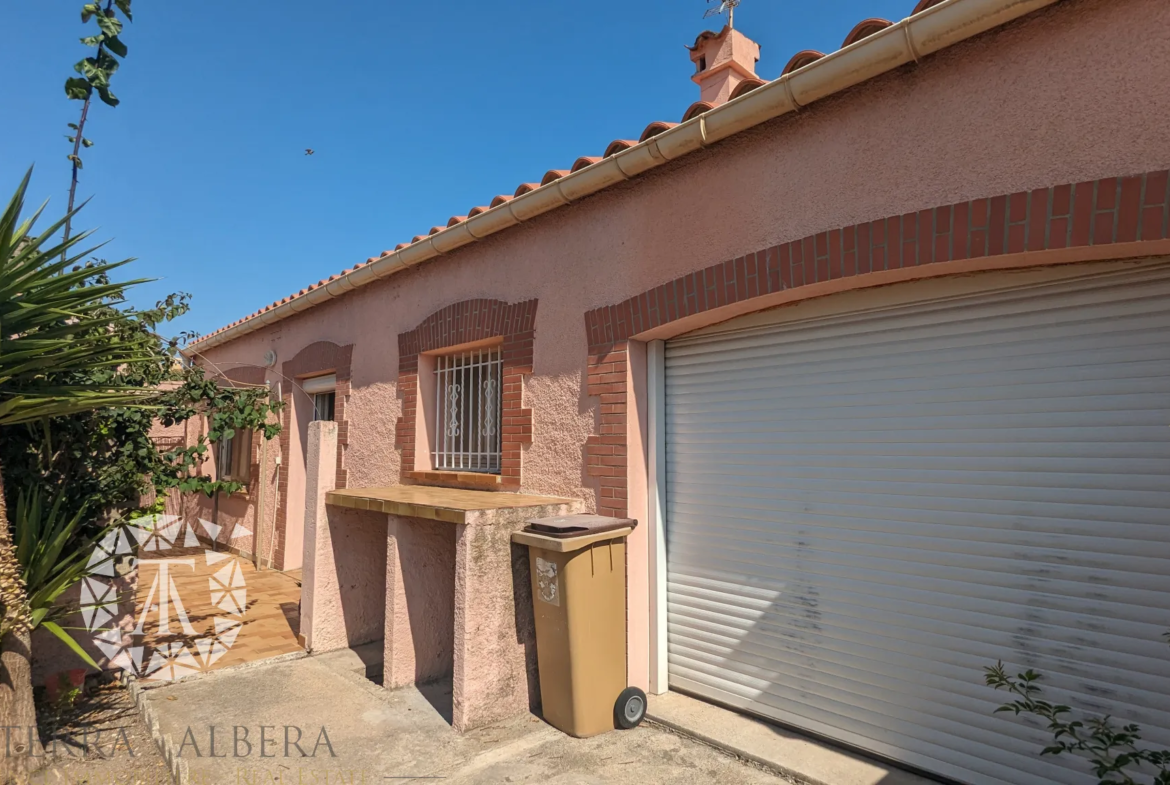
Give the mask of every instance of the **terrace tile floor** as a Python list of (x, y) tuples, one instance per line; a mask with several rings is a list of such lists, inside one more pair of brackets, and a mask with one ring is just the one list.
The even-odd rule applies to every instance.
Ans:
[(143, 628), (143, 662), (148, 672), (143, 680), (167, 680), (272, 658), (302, 650), (298, 638), (301, 571), (256, 570), (250, 560), (227, 553), (216, 553), (199, 547), (168, 552), (166, 559), (140, 561), (135, 604), (135, 618), (141, 618), (144, 607), (150, 605)]

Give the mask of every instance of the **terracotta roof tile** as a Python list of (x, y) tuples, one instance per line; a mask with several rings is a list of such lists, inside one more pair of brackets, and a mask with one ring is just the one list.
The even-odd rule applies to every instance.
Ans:
[(494, 197), (490, 204), (490, 208), (493, 208), (505, 203), (513, 199), (515, 197), (512, 195), (499, 195)]
[(522, 183), (516, 190), (514, 196), (518, 197), (524, 194), (535, 190), (540, 187), (541, 183)]
[(648, 125), (639, 139), (639, 142), (643, 142), (678, 125), (677, 123), (657, 121)]
[(474, 217), (485, 212), (491, 208), (487, 206), (478, 206), (471, 209), (468, 214), (468, 218)]
[(600, 157), (584, 156), (577, 159), (574, 163), (570, 170), (571, 172), (575, 172), (588, 166), (598, 162), (603, 159)]
[(450, 218), (447, 224), (447, 228), (454, 226), (467, 220), (468, 216), (464, 215), (462, 216), (454, 216)]
[(848, 46), (872, 35), (888, 27), (892, 26), (893, 23), (888, 20), (877, 18), (871, 18), (862, 21), (855, 26), (846, 37), (842, 44), (842, 48)]
[(635, 140), (615, 140), (607, 147), (604, 153), (603, 158), (611, 157), (617, 153), (635, 146), (639, 143)]
[(759, 87), (764, 86), (767, 82), (761, 79), (749, 78), (740, 83), (731, 93), (729, 100), (733, 100)]
[(562, 178), (571, 172), (568, 170), (549, 170), (544, 176), (541, 181), (541, 186), (546, 185), (554, 181)]
[(918, 13), (941, 3), (944, 0), (920, 0), (914, 8), (911, 15)]
[(782, 76), (788, 74), (813, 62), (825, 56), (825, 54), (816, 50), (802, 50), (793, 56), (788, 62), (782, 72)]
[(687, 109), (682, 118), (682, 123), (690, 120), (714, 108), (715, 104), (704, 101), (697, 101)]

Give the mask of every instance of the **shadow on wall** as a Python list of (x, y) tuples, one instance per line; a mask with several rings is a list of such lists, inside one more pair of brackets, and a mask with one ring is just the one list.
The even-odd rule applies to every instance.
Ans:
[(333, 559), (338, 579), (341, 609), (349, 647), (381, 640), (384, 636), (386, 568), (386, 526), (384, 514), (329, 506), (327, 507), (332, 538)]
[(535, 714), (539, 715), (541, 711), (541, 704), (533, 602), (532, 597), (528, 546), (511, 543), (511, 561), (514, 601), (515, 623), (517, 642), (524, 647), (526, 671), (528, 680), (529, 709)]
[[(413, 645), (414, 682), (421, 685), (445, 680), (449, 686), (453, 674), (455, 581), (455, 562), (456, 552), (455, 527), (450, 524), (416, 519), (400, 519), (398, 526), (399, 546), (402, 554), (401, 565), (407, 613)], [(444, 693), (440, 690), (428, 690), (423, 692), (446, 718), (452, 714), (450, 687)]]

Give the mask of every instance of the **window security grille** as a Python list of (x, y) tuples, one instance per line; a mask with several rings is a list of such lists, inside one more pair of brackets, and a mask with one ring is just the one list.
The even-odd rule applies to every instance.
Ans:
[(500, 347), (492, 347), (436, 358), (436, 421), (433, 463), (435, 469), (492, 473), (500, 472), (501, 444), (500, 436), (502, 372), (502, 356)]

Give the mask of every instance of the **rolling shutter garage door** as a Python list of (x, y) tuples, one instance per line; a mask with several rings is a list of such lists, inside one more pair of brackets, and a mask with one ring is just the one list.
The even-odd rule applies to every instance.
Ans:
[(1036, 754), (1052, 738), (1038, 727), (992, 711), (1009, 697), (983, 685), (983, 667), (1002, 659), (1012, 671), (1037, 668), (1050, 699), (1137, 722), (1151, 744), (1170, 747), (1170, 650), (1161, 638), (1170, 622), (1170, 274), (1160, 269), (946, 299), (670, 342), (666, 350), (668, 658), (670, 686), (788, 724), (945, 777), (968, 783), (1091, 783), (1082, 761)]

